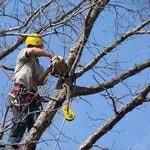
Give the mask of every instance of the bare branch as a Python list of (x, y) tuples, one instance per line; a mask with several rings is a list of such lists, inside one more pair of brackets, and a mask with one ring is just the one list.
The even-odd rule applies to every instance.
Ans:
[(1, 60), (9, 54), (11, 53), (24, 42), (25, 38), (25, 37), (18, 39), (18, 41), (12, 45), (6, 50), (4, 52), (0, 54), (0, 60)]
[(79, 150), (86, 150), (92, 148), (93, 144), (105, 134), (113, 128), (127, 113), (132, 111), (132, 110), (146, 101), (145, 98), (146, 97), (148, 93), (147, 91), (150, 91), (150, 85), (149, 85), (144, 89), (143, 90), (140, 95), (139, 95), (132, 100), (131, 101), (130, 103), (126, 104), (118, 111), (118, 115), (116, 115), (111, 118), (102, 126), (96, 130), (96, 132), (91, 135), (85, 142), (80, 145)]
[(81, 35), (78, 40), (75, 47), (72, 50), (71, 48), (70, 54), (67, 61), (68, 61), (68, 65), (73, 68), (70, 71), (70, 75), (72, 75), (73, 74), (78, 62), (79, 62), (79, 60), (82, 54), (83, 49), (86, 43), (92, 29), (96, 20), (101, 12), (102, 12), (105, 7), (109, 2), (109, 0), (105, 0), (101, 1), (97, 0), (93, 2), (98, 4), (94, 7), (93, 7), (90, 9), (88, 14), (85, 20), (84, 28), (83, 29), (83, 33), (82, 31)]
[(0, 136), (0, 138), (1, 140), (4, 133), (3, 129), (5, 129), (6, 118), (8, 113), (9, 107), (7, 106), (5, 111), (1, 125)]
[(150, 34), (150, 31), (139, 31), (134, 34), (140, 34), (138, 35), (143, 34)]
[(109, 53), (120, 44), (125, 40), (133, 35), (137, 34), (135, 33), (137, 32), (146, 26), (150, 23), (150, 19), (144, 22), (136, 28), (134, 30), (124, 33), (119, 39), (109, 46), (104, 50), (97, 55), (92, 61), (88, 63), (85, 67), (80, 70), (75, 74), (75, 78), (78, 78), (79, 77), (84, 73), (89, 70), (94, 66), (95, 66), (98, 61), (103, 57)]
[(93, 147), (96, 147), (100, 149), (101, 150), (110, 150), (107, 148), (105, 148), (96, 144), (94, 144)]
[(2, 68), (8, 71), (14, 71), (16, 69), (12, 68), (2, 65), (0, 65), (0, 66), (4, 67)]
[(76, 87), (76, 92), (75, 92), (76, 94), (74, 95), (78, 96), (85, 95), (94, 94), (105, 90), (106, 89), (111, 88), (122, 81), (128, 78), (133, 76), (134, 75), (147, 68), (149, 68), (150, 64), (150, 60), (147, 60), (147, 61), (138, 65), (134, 65), (136, 66), (132, 68), (117, 76), (109, 81), (108, 81), (104, 83), (89, 87)]
[(54, 0), (50, 0), (52, 1), (49, 1), (40, 7), (33, 13), (32, 14), (22, 26), (19, 26), (14, 28), (10, 28), (6, 30), (0, 31), (0, 36), (8, 35), (6, 34), (5, 33), (14, 31), (19, 30), (25, 27), (27, 27), (28, 24), (29, 26), (30, 21), (32, 21), (37, 18), (35, 17), (38, 17), (39, 13), (44, 9), (50, 5), (53, 1)]

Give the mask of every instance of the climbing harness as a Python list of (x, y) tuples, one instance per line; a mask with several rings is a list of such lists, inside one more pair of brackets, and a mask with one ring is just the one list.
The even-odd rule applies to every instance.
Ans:
[(17, 86), (16, 85), (10, 93), (9, 93), (11, 105), (18, 106), (26, 105), (31, 103), (34, 95), (36, 94), (34, 93), (28, 92), (26, 88), (21, 88)]

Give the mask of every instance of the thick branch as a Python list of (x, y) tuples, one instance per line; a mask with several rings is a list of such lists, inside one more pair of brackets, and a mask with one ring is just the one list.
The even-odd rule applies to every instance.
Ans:
[(108, 81), (105, 83), (100, 84), (93, 86), (85, 88), (87, 87), (76, 87), (76, 91), (75, 94), (76, 96), (87, 95), (93, 94), (104, 91), (106, 89), (111, 88), (117, 84), (130, 77), (136, 74), (145, 69), (150, 67), (150, 60), (147, 60), (147, 61), (138, 65), (137, 65), (134, 67), (128, 70), (114, 78), (109, 81)]
[(2, 53), (0, 55), (0, 60), (1, 60), (5, 57), (11, 53), (23, 43), (25, 39), (25, 37), (23, 37), (19, 39), (15, 44), (11, 45), (11, 47), (10, 47)]
[(150, 92), (147, 91), (150, 91), (150, 85), (148, 85), (141, 93), (140, 95), (136, 97), (129, 103), (125, 105), (118, 111), (118, 115), (113, 116), (110, 120), (107, 121), (104, 125), (97, 129), (95, 133), (93, 134), (82, 144), (81, 145), (79, 149), (80, 150), (86, 150), (92, 148), (93, 144), (105, 134), (113, 128), (127, 113), (132, 111), (135, 108), (145, 102), (146, 95)]
[(88, 39), (95, 22), (99, 15), (104, 9), (105, 7), (109, 2), (109, 0), (102, 0), (104, 1), (95, 0), (96, 5), (90, 9), (87, 16), (86, 17), (85, 22), (82, 33), (81, 34), (81, 35), (76, 43), (76, 46), (72, 49), (71, 50), (70, 54), (67, 61), (68, 61), (68, 66), (72, 67), (72, 69), (70, 71), (70, 76), (74, 71), (75, 69), (77, 64), (79, 61), (82, 54), (83, 49)]

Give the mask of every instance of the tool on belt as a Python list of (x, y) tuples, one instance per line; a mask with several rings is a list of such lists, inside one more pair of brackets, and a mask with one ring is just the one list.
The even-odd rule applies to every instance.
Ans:
[(11, 92), (9, 94), (10, 98), (10, 102), (12, 106), (18, 106), (27, 105), (31, 103), (34, 95), (36, 95), (34, 93), (30, 92), (25, 88), (20, 88), (19, 86), (15, 86)]

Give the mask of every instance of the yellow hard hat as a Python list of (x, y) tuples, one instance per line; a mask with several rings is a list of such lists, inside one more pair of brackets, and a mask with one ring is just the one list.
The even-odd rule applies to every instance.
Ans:
[(45, 44), (44, 43), (43, 39), (40, 37), (39, 36), (39, 35), (35, 33), (31, 33), (30, 35), (32, 36), (28, 36), (25, 41), (25, 45), (27, 46), (30, 45), (37, 46)]

